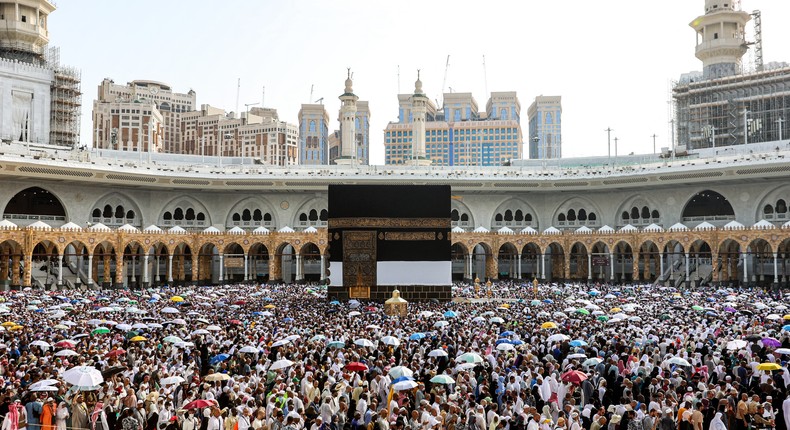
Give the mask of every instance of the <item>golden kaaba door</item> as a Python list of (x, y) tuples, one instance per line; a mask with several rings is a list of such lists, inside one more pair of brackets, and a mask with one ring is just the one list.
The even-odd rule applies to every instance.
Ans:
[(376, 275), (377, 271), (376, 260), (376, 231), (345, 231), (343, 234), (343, 285), (353, 291), (358, 297), (363, 298), (364, 296), (363, 292), (367, 291), (369, 297), (369, 288), (376, 285)]

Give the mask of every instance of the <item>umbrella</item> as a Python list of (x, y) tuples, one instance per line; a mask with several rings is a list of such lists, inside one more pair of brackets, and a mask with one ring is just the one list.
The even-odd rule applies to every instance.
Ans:
[(451, 377), (449, 375), (443, 374), (439, 374), (441, 375), (437, 375), (430, 379), (431, 384), (432, 383), (439, 384), (454, 384), (455, 380)]
[(587, 309), (581, 308), (580, 308), (575, 311), (575, 312), (583, 315), (589, 315), (590, 313)]
[(368, 366), (366, 364), (359, 362), (351, 362), (344, 367), (348, 370), (359, 372), (363, 372), (368, 370)]
[(230, 376), (224, 373), (219, 373), (215, 372), (205, 377), (204, 380), (210, 382), (222, 381), (226, 381), (230, 379)]
[(779, 340), (772, 338), (765, 338), (763, 339), (762, 340), (762, 344), (767, 347), (774, 348), (781, 346), (781, 342)]
[(210, 359), (209, 364), (214, 365), (223, 361), (227, 360), (230, 356), (231, 355), (227, 354), (222, 353), (224, 354), (219, 354), (215, 356)]
[(582, 372), (574, 370), (565, 373), (561, 375), (561, 380), (565, 382), (569, 382), (575, 385), (580, 385), (582, 381), (587, 380), (587, 375)]
[(450, 324), (448, 321), (444, 320), (440, 320), (440, 321), (435, 322), (433, 326), (437, 328), (441, 328), (446, 326)]
[(260, 352), (258, 349), (258, 348), (251, 346), (243, 346), (239, 351), (239, 352), (244, 353), (251, 353), (256, 354)]
[(545, 340), (548, 342), (561, 342), (569, 339), (569, 337), (563, 334), (553, 334), (555, 335), (550, 336)]
[(164, 338), (163, 341), (171, 343), (183, 342), (183, 341), (180, 337), (171, 335)]
[(122, 349), (115, 349), (111, 351), (110, 351), (104, 355), (107, 357), (116, 357), (120, 355), (122, 355), (126, 353), (126, 351)]
[(336, 348), (338, 349), (343, 348), (345, 347), (345, 343), (341, 341), (336, 341), (331, 341), (327, 343), (327, 347), (332, 348)]
[(205, 328), (205, 329), (209, 331), (220, 331), (222, 330), (221, 327), (220, 327), (216, 325), (210, 325)]
[(446, 318), (454, 318), (458, 316), (458, 315), (456, 312), (452, 311), (447, 311), (442, 315)]
[(667, 359), (667, 363), (672, 364), (674, 364), (680, 366), (691, 366), (691, 365), (688, 361), (684, 359), (679, 357), (674, 356), (668, 360)]
[(485, 360), (478, 354), (469, 352), (471, 353), (465, 353), (457, 357), (456, 361), (460, 362), (475, 363), (481, 363)]
[(172, 377), (167, 377), (160, 380), (161, 385), (165, 386), (168, 385), (181, 384), (179, 383), (186, 382), (184, 378), (180, 376), (170, 376)]
[(590, 358), (586, 360), (581, 364), (586, 367), (596, 366), (601, 363), (602, 360), (596, 357), (592, 358)]
[(496, 347), (497, 350), (501, 351), (505, 351), (514, 350), (515, 348), (515, 346), (509, 343), (505, 342), (498, 344)]
[(576, 359), (587, 358), (586, 354), (580, 353), (573, 353), (575, 354), (571, 354), (566, 358), (572, 359)]
[(135, 336), (130, 339), (128, 339), (132, 342), (139, 342), (148, 340), (145, 337), (141, 336)]
[(187, 409), (185, 410), (194, 409), (205, 408), (215, 406), (217, 403), (213, 400), (205, 400), (201, 399), (193, 401), (182, 407), (182, 409)]
[(50, 385), (46, 386), (42, 386), (34, 388), (30, 388), (29, 390), (35, 392), (55, 392), (59, 391), (59, 388), (53, 385)]
[(105, 327), (99, 327), (95, 329), (90, 333), (95, 335), (102, 334), (106, 334), (110, 333), (110, 329), (109, 329)]
[(79, 355), (78, 353), (72, 350), (68, 349), (64, 349), (60, 351), (59, 351), (53, 355), (60, 357), (74, 356)]
[(445, 350), (441, 349), (435, 349), (431, 351), (428, 354), (429, 357), (444, 357), (448, 356), (447, 352)]
[(488, 321), (491, 322), (493, 324), (500, 324), (504, 323), (504, 319), (500, 317), (493, 317)]
[(60, 383), (60, 381), (53, 379), (43, 379), (45, 380), (38, 381), (30, 385), (29, 388), (31, 391), (35, 391), (38, 388), (56, 385)]
[(116, 324), (114, 328), (118, 330), (125, 331), (129, 331), (133, 329), (132, 325), (128, 324)]
[(544, 322), (541, 326), (542, 329), (555, 329), (558, 327), (556, 323), (552, 322), (548, 321), (550, 322)]
[(394, 336), (385, 336), (381, 338), (381, 342), (385, 344), (383, 345), (388, 345), (396, 347), (400, 346), (400, 339)]
[(31, 342), (30, 345), (38, 346), (42, 348), (51, 348), (51, 345), (48, 343), (44, 341), (40, 340), (38, 340)]
[(367, 339), (358, 339), (354, 341), (355, 345), (363, 347), (374, 347), (375, 345), (373, 342)]
[(728, 350), (737, 350), (745, 348), (748, 344), (748, 342), (744, 340), (732, 340), (734, 341), (729, 341), (726, 346)]
[(779, 370), (782, 368), (779, 364), (768, 362), (764, 363), (762, 363), (758, 364), (757, 368), (758, 370), (767, 371)]
[(269, 370), (278, 370), (287, 368), (295, 364), (291, 361), (286, 359), (276, 360), (270, 367)]
[(96, 386), (102, 384), (104, 381), (102, 374), (99, 370), (91, 366), (76, 366), (64, 372), (62, 379), (69, 384), (80, 386)]
[(174, 314), (180, 313), (176, 308), (170, 307), (165, 307), (159, 312), (163, 313)]
[(197, 329), (190, 334), (193, 335), (207, 335), (211, 333), (208, 330), (204, 329)]
[(413, 371), (403, 366), (396, 366), (391, 368), (388, 374), (393, 380), (404, 377), (410, 378), (413, 377)]
[[(127, 368), (128, 367), (119, 365), (120, 366), (114, 366), (104, 369), (101, 373), (102, 377), (106, 379), (116, 374), (121, 373), (127, 370)], [(97, 385), (99, 384), (94, 384)]]
[(505, 331), (499, 334), (500, 337), (507, 337), (515, 335), (515, 332), (508, 330), (509, 331)]
[(358, 311), (353, 311), (348, 314), (349, 317), (353, 317), (361, 315), (362, 314)]
[(416, 341), (420, 340), (426, 337), (424, 333), (415, 333), (409, 336), (409, 340)]
[(784, 355), (790, 354), (790, 348), (779, 348), (774, 351), (774, 352), (778, 354), (786, 354)]
[(608, 316), (604, 315), (601, 315), (596, 318), (599, 321), (605, 322), (609, 320), (610, 319)]
[(569, 344), (574, 347), (581, 347), (586, 346), (589, 344), (587, 342), (581, 339), (574, 339), (576, 340), (572, 340)]
[(770, 314), (766, 316), (765, 319), (770, 320), (779, 320), (783, 318), (780, 315), (776, 314)]
[(415, 381), (411, 380), (405, 380), (396, 383), (392, 385), (393, 390), (398, 391), (400, 391), (409, 390), (417, 387), (418, 385)]
[(690, 308), (693, 310), (698, 311), (700, 312), (704, 310), (704, 308), (698, 305), (695, 305)]

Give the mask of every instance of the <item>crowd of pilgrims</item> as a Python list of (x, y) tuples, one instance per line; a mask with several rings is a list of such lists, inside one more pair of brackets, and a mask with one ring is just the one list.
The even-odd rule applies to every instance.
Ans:
[[(298, 285), (252, 285), (148, 290), (143, 292), (11, 291), (1, 295), (0, 399), (1, 430), (341, 430), (436, 429), (459, 430), (707, 430), (790, 429), (790, 377), (786, 363), (790, 349), (785, 300), (780, 292), (709, 288), (682, 290), (646, 285), (623, 286), (539, 285), (500, 282), (482, 286), (456, 285), (454, 302), (409, 302), (407, 317), (388, 317), (379, 303), (332, 300), (321, 287)], [(95, 386), (72, 385), (64, 375), (74, 366), (94, 366), (103, 380)]]

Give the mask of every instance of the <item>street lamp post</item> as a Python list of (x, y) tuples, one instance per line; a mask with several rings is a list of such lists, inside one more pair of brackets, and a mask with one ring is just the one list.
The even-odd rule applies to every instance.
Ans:
[[(744, 137), (744, 144), (748, 144), (748, 120), (747, 115), (751, 112), (744, 108), (742, 112), (743, 116)], [(715, 147), (715, 140), (713, 146)]]
[(536, 155), (539, 154), (539, 149), (538, 147), (540, 139), (538, 135), (537, 134), (532, 137), (532, 141), (534, 142), (536, 150)]
[(614, 130), (609, 127), (603, 131), (605, 131), (607, 132), (608, 144), (608, 157), (611, 158), (611, 132)]

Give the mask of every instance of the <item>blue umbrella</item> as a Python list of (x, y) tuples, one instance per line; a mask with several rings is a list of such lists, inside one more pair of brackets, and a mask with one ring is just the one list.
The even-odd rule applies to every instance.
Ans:
[(513, 345), (522, 345), (524, 342), (520, 340), (516, 339), (512, 340), (510, 340), (509, 343)]
[(457, 313), (453, 311), (448, 311), (443, 314), (443, 316), (447, 318), (452, 318), (457, 317)]
[(786, 331), (790, 331), (790, 325), (786, 325), (782, 327), (782, 330)]
[(586, 341), (579, 339), (575, 340), (573, 340), (570, 342), (570, 346), (577, 347), (583, 346), (587, 346), (588, 344)]
[(254, 316), (259, 316), (263, 314), (262, 312), (258, 311), (254, 312), (251, 314)]
[(402, 376), (393, 380), (392, 383), (393, 384), (404, 381), (413, 380), (414, 380), (414, 378), (409, 376)]
[(425, 334), (421, 333), (413, 333), (409, 338), (409, 340), (420, 340), (424, 338), (425, 338)]
[(543, 303), (549, 304), (553, 304), (554, 303), (553, 300), (549, 299), (545, 299), (544, 298)]
[(231, 356), (228, 354), (218, 354), (210, 359), (210, 364), (213, 365), (226, 360)]
[(511, 331), (505, 331), (499, 334), (500, 337), (506, 337), (511, 336), (515, 334), (515, 332)]
[(504, 338), (501, 338), (496, 341), (496, 345), (498, 345), (502, 343), (508, 343), (512, 342), (508, 339)]
[(284, 318), (283, 321), (286, 322), (292, 322), (294, 321), (293, 318), (287, 317), (288, 318)]
[(265, 301), (273, 301), (273, 298), (269, 297), (264, 298)]
[(332, 301), (328, 304), (333, 305), (340, 305), (340, 302), (336, 300)]
[(588, 292), (588, 294), (591, 296), (596, 296), (600, 294), (598, 291), (593, 290)]

